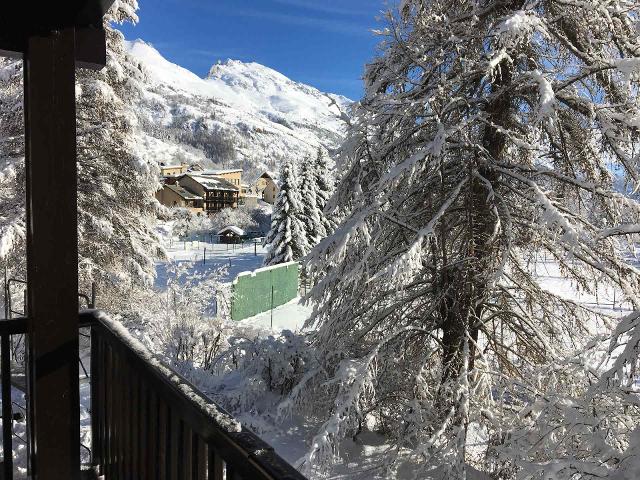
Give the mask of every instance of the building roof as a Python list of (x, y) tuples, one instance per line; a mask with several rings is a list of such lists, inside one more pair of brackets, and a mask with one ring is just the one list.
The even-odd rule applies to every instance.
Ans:
[(172, 164), (168, 164), (160, 163), (160, 168), (164, 169), (173, 168), (187, 168), (187, 165), (181, 164), (175, 164), (177, 165)]
[(269, 171), (265, 171), (259, 178), (270, 178), (274, 181), (277, 177), (273, 172)]
[(167, 185), (163, 186), (171, 190), (180, 196), (185, 200), (201, 200), (203, 198), (194, 193), (179, 185)]
[(188, 173), (181, 178), (183, 178), (187, 176), (190, 177), (201, 185), (207, 190), (216, 190), (235, 191), (236, 193), (240, 189), (228, 181), (214, 176), (209, 176), (200, 174)]
[(213, 176), (218, 175), (222, 175), (236, 173), (241, 173), (244, 171), (241, 169), (226, 169), (218, 170), (212, 169), (208, 169), (201, 172), (202, 175), (211, 175)]
[(218, 232), (217, 235), (222, 235), (226, 233), (232, 233), (239, 236), (244, 236), (245, 234), (244, 230), (236, 226), (227, 226)]

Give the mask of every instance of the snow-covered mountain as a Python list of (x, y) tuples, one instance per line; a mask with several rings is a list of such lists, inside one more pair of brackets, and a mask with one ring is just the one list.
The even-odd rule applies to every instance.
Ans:
[(204, 167), (236, 167), (245, 169), (245, 178), (249, 181), (264, 170), (278, 170), (286, 159), (302, 160), (308, 155), (313, 155), (320, 145), (332, 151), (338, 146), (344, 134), (350, 102), (346, 97), (321, 92), (315, 88), (296, 82), (269, 68), (256, 63), (248, 63), (232, 60), (212, 66), (207, 78), (201, 78), (189, 71), (168, 61), (152, 46), (142, 41), (126, 42), (129, 53), (147, 75), (148, 79), (136, 109), (141, 127), (140, 138), (140, 154), (158, 162), (200, 164)]

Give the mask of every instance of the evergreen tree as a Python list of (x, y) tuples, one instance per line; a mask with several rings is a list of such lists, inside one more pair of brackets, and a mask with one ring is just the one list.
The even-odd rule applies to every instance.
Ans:
[[(563, 277), (591, 294), (606, 285), (616, 287), (635, 308), (639, 307), (640, 272), (624, 260), (625, 240), (639, 240), (615, 225), (639, 223), (640, 204), (614, 189), (615, 175), (625, 175), (632, 191), (640, 186), (638, 133), (640, 72), (639, 3), (634, 1), (581, 2), (508, 0), (404, 0), (397, 14), (390, 14), (382, 55), (366, 68), (366, 95), (359, 106), (344, 149), (350, 164), (331, 204), (348, 214), (333, 236), (324, 240), (309, 257), (319, 279), (310, 296), (319, 303), (309, 324), (319, 328), (314, 341), (321, 351), (322, 365), (294, 390), (294, 399), (306, 398), (316, 415), (324, 405), (329, 416), (314, 439), (306, 464), (312, 468), (330, 462), (342, 438), (355, 434), (365, 422), (388, 435), (388, 441), (424, 464), (424, 477), (464, 478), (467, 463), (501, 478), (595, 478), (621, 467), (627, 455), (640, 450), (633, 428), (640, 420), (634, 391), (637, 356), (625, 355), (597, 392), (586, 355), (594, 352), (593, 325), (607, 325), (610, 320), (547, 289), (538, 281), (537, 260), (542, 252), (554, 261)], [(636, 332), (637, 314), (622, 322), (612, 337), (610, 354), (627, 347), (623, 332)], [(467, 432), (471, 424), (487, 442), (474, 445), (475, 457), (467, 450)]]
[(284, 167), (281, 176), (280, 190), (273, 211), (271, 229), (265, 240), (265, 245), (270, 246), (264, 262), (265, 265), (272, 265), (299, 260), (307, 254), (310, 248), (307, 239), (303, 222), (301, 218), (302, 214), (302, 206), (294, 171), (292, 163), (287, 163)]
[(301, 185), (300, 190), (302, 202), (302, 219), (308, 244), (313, 247), (318, 244), (320, 240), (327, 235), (323, 221), (324, 215), (318, 205), (317, 190), (317, 177), (315, 168), (315, 164), (311, 162), (311, 159), (306, 158), (301, 167)]
[(334, 191), (335, 182), (331, 175), (331, 170), (329, 167), (328, 158), (322, 148), (318, 148), (317, 154), (314, 163), (313, 168), (315, 176), (316, 205), (318, 209), (322, 226), (320, 238), (323, 238), (334, 230), (335, 224), (327, 215), (325, 210), (330, 199)]
[(23, 75), (21, 62), (0, 58), (0, 265), (5, 269), (9, 278), (18, 276), (23, 278), (26, 271), (25, 254), (26, 226), (25, 196), (24, 143), (24, 131), (22, 93), (23, 89), (22, 84)]
[[(137, 123), (132, 100), (140, 94), (139, 84), (146, 78), (134, 60), (125, 52), (123, 35), (112, 27), (111, 23), (137, 22), (136, 11), (138, 7), (136, 0), (117, 0), (105, 17), (104, 24), (107, 36), (107, 66), (100, 71), (78, 70), (77, 75), (78, 194), (79, 264), (80, 290), (87, 292), (93, 280), (98, 284), (100, 306), (120, 310), (129, 306), (133, 289), (144, 289), (151, 284), (155, 274), (154, 260), (161, 252), (154, 229), (157, 203), (153, 196), (158, 186), (158, 165), (142, 162), (136, 152), (134, 133)], [(0, 80), (0, 92), (2, 116), (0, 154), (2, 160), (0, 182), (3, 210), (0, 228), (1, 262), (9, 267), (11, 276), (24, 277), (24, 143), (21, 76), (22, 62), (5, 62)]]

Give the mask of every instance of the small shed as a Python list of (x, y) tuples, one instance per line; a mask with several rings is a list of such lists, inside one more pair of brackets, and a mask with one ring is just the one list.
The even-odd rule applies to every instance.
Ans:
[(220, 243), (231, 244), (240, 243), (245, 235), (244, 230), (236, 226), (227, 226), (219, 231), (217, 234), (220, 239)]

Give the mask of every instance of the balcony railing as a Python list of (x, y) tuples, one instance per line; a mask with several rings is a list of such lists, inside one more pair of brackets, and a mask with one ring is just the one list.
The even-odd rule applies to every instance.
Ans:
[[(215, 404), (185, 379), (169, 369), (121, 326), (96, 310), (89, 310), (80, 313), (79, 328), (90, 328), (91, 362), (91, 462), (85, 474), (106, 479), (223, 480), (255, 479), (260, 480), (304, 480), (303, 476), (274, 452), (273, 448), (238, 423), (234, 418)], [(10, 342), (13, 335), (27, 335), (27, 320), (19, 319), (0, 321), (0, 346), (4, 466), (4, 480), (13, 480), (12, 451), (12, 423)]]

